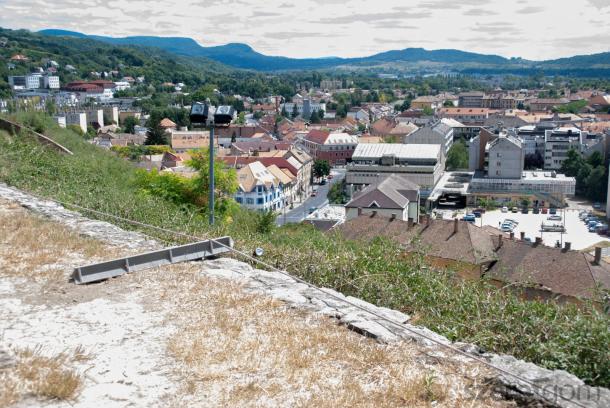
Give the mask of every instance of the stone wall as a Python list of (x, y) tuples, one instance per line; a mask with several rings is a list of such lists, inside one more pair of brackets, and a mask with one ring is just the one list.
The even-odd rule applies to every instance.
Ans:
[[(487, 353), (475, 345), (462, 343), (452, 343), (446, 338), (423, 327), (409, 324), (410, 317), (398, 311), (376, 306), (356, 298), (344, 295), (331, 289), (312, 287), (282, 273), (257, 269), (246, 263), (230, 258), (221, 258), (201, 262), (201, 275), (237, 281), (243, 284), (245, 290), (255, 293), (265, 294), (282, 301), (293, 307), (336, 319), (338, 323), (364, 335), (385, 343), (400, 341), (415, 342), (429, 349), (429, 354), (441, 359), (459, 363), (469, 358), (448, 349), (442, 345), (450, 345), (468, 354), (476, 357), (538, 385), (536, 392), (528, 384), (500, 371), (490, 379), (496, 391), (529, 406), (574, 407), (590, 407), (601, 408), (610, 406), (610, 389), (586, 386), (580, 379), (564, 371), (558, 370), (548, 370), (510, 356)], [(51, 219), (75, 229), (83, 235), (102, 240), (112, 245), (127, 246), (144, 251), (161, 247), (158, 243), (139, 233), (124, 230), (106, 222), (90, 220), (51, 201), (41, 200), (0, 183), (0, 199), (10, 200)], [(560, 399), (553, 395), (558, 392), (571, 401)]]

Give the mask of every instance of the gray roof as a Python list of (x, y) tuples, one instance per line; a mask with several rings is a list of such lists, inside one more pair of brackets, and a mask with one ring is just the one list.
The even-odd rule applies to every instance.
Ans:
[(352, 158), (353, 160), (364, 159), (378, 159), (385, 155), (394, 155), (400, 159), (438, 159), (441, 147), (437, 144), (408, 144), (372, 143), (371, 144), (361, 143), (357, 145)]
[(409, 202), (416, 202), (419, 194), (419, 186), (405, 178), (396, 174), (391, 174), (390, 176), (379, 179), (374, 183), (368, 186), (356, 195), (346, 206), (350, 208), (370, 208), (374, 203), (380, 208), (399, 209), (403, 209), (407, 206)]

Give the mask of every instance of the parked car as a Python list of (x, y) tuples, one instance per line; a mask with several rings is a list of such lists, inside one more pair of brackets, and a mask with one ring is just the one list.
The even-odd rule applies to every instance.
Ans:
[(548, 209), (545, 207), (544, 206), (541, 210), (542, 215), (543, 214), (547, 214), (548, 213)]
[(547, 217), (548, 220), (557, 221), (561, 221), (562, 219), (563, 218), (559, 215), (551, 215)]
[(473, 213), (476, 218), (480, 218), (482, 214), (481, 211), (477, 210), (474, 210)]
[(529, 213), (529, 209), (527, 207), (523, 207), (521, 210), (522, 215), (523, 214), (527, 214)]
[(309, 215), (310, 214), (314, 213), (317, 209), (317, 207), (310, 207), (308, 211)]
[(511, 232), (513, 231), (515, 227), (513, 224), (507, 223), (503, 223), (500, 228), (502, 232)]
[(470, 213), (468, 214), (466, 214), (463, 218), (464, 221), (473, 222), (476, 220), (476, 216), (474, 214)]
[(538, 214), (540, 213), (540, 209), (538, 207), (534, 207), (533, 210), (533, 214)]
[(327, 177), (327, 179), (333, 179), (333, 175), (331, 174), (330, 173)]
[(590, 228), (600, 224), (602, 223), (598, 220), (590, 220), (587, 224), (587, 226), (590, 230)]
[(597, 202), (593, 204), (593, 208), (597, 210), (601, 210), (602, 208), (602, 207), (601, 203)]
[(517, 207), (512, 207), (511, 212), (514, 213), (518, 213), (519, 211)]
[(317, 192), (315, 189), (313, 192), (312, 190), (311, 197), (315, 197), (317, 196)]
[(596, 232), (598, 227), (601, 227), (603, 224), (600, 222), (592, 222), (592, 223), (588, 225), (588, 231), (591, 232)]
[(320, 185), (325, 185), (327, 183), (325, 179), (322, 179), (320, 183)]
[(505, 206), (501, 208), (501, 212), (503, 213), (507, 213), (508, 211), (508, 207)]

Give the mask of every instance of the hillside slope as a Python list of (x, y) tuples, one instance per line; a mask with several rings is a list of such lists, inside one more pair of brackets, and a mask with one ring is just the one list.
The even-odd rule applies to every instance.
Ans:
[[(231, 235), (236, 241), (237, 247), (250, 254), (257, 246), (265, 249), (264, 260), (309, 281), (365, 300), (374, 304), (399, 310), (415, 317), (414, 321), (455, 341), (467, 341), (496, 352), (505, 353), (555, 369), (565, 369), (591, 384), (610, 386), (610, 337), (608, 317), (591, 304), (577, 307), (552, 303), (523, 301), (510, 293), (500, 291), (483, 281), (470, 282), (455, 279), (452, 271), (430, 268), (421, 257), (405, 258), (402, 249), (391, 241), (378, 239), (371, 242), (347, 241), (336, 235), (325, 235), (305, 225), (287, 226), (271, 232), (260, 232), (258, 217), (251, 213), (241, 211), (234, 214), (233, 219), (212, 229), (207, 224), (205, 212), (197, 212), (154, 195), (146, 194), (138, 183), (137, 171), (130, 163), (87, 143), (70, 131), (59, 129), (45, 118), (46, 133), (74, 152), (74, 156), (62, 156), (18, 135), (0, 134), (0, 180), (13, 186), (129, 219), (201, 237)], [(148, 230), (149, 234), (166, 241), (181, 242), (174, 234)], [(16, 121), (29, 122), (33, 117), (22, 114)], [(118, 222), (122, 227), (133, 228), (130, 224)]]
[(0, 28), (0, 36), (8, 39), (7, 47), (0, 47), (0, 59), (7, 61), (15, 54), (22, 54), (29, 58), (28, 62), (15, 64), (16, 68), (10, 71), (6, 63), (0, 64), (0, 90), (8, 90), (7, 75), (25, 74), (42, 65), (43, 58), (54, 60), (62, 66), (71, 65), (77, 69), (73, 73), (60, 68), (58, 74), (62, 83), (77, 79), (90, 78), (90, 72), (119, 71), (120, 76), (145, 77), (148, 83), (154, 85), (164, 82), (183, 82), (189, 85), (200, 85), (207, 81), (232, 76), (234, 70), (217, 62), (203, 58), (185, 58), (168, 52), (157, 47), (129, 46), (117, 46), (86, 38), (72, 38), (47, 36), (23, 30), (8, 30)]

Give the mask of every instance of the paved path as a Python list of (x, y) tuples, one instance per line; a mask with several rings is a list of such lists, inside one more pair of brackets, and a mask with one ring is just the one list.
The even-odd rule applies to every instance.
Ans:
[(345, 176), (345, 169), (333, 169), (331, 173), (333, 177), (326, 185), (317, 185), (318, 189), (316, 197), (310, 197), (301, 204), (293, 209), (279, 214), (277, 218), (277, 224), (281, 226), (287, 223), (298, 223), (304, 220), (309, 213), (309, 209), (313, 207), (320, 208), (329, 203), (328, 202), (327, 196), (331, 185), (333, 185), (341, 181)]

